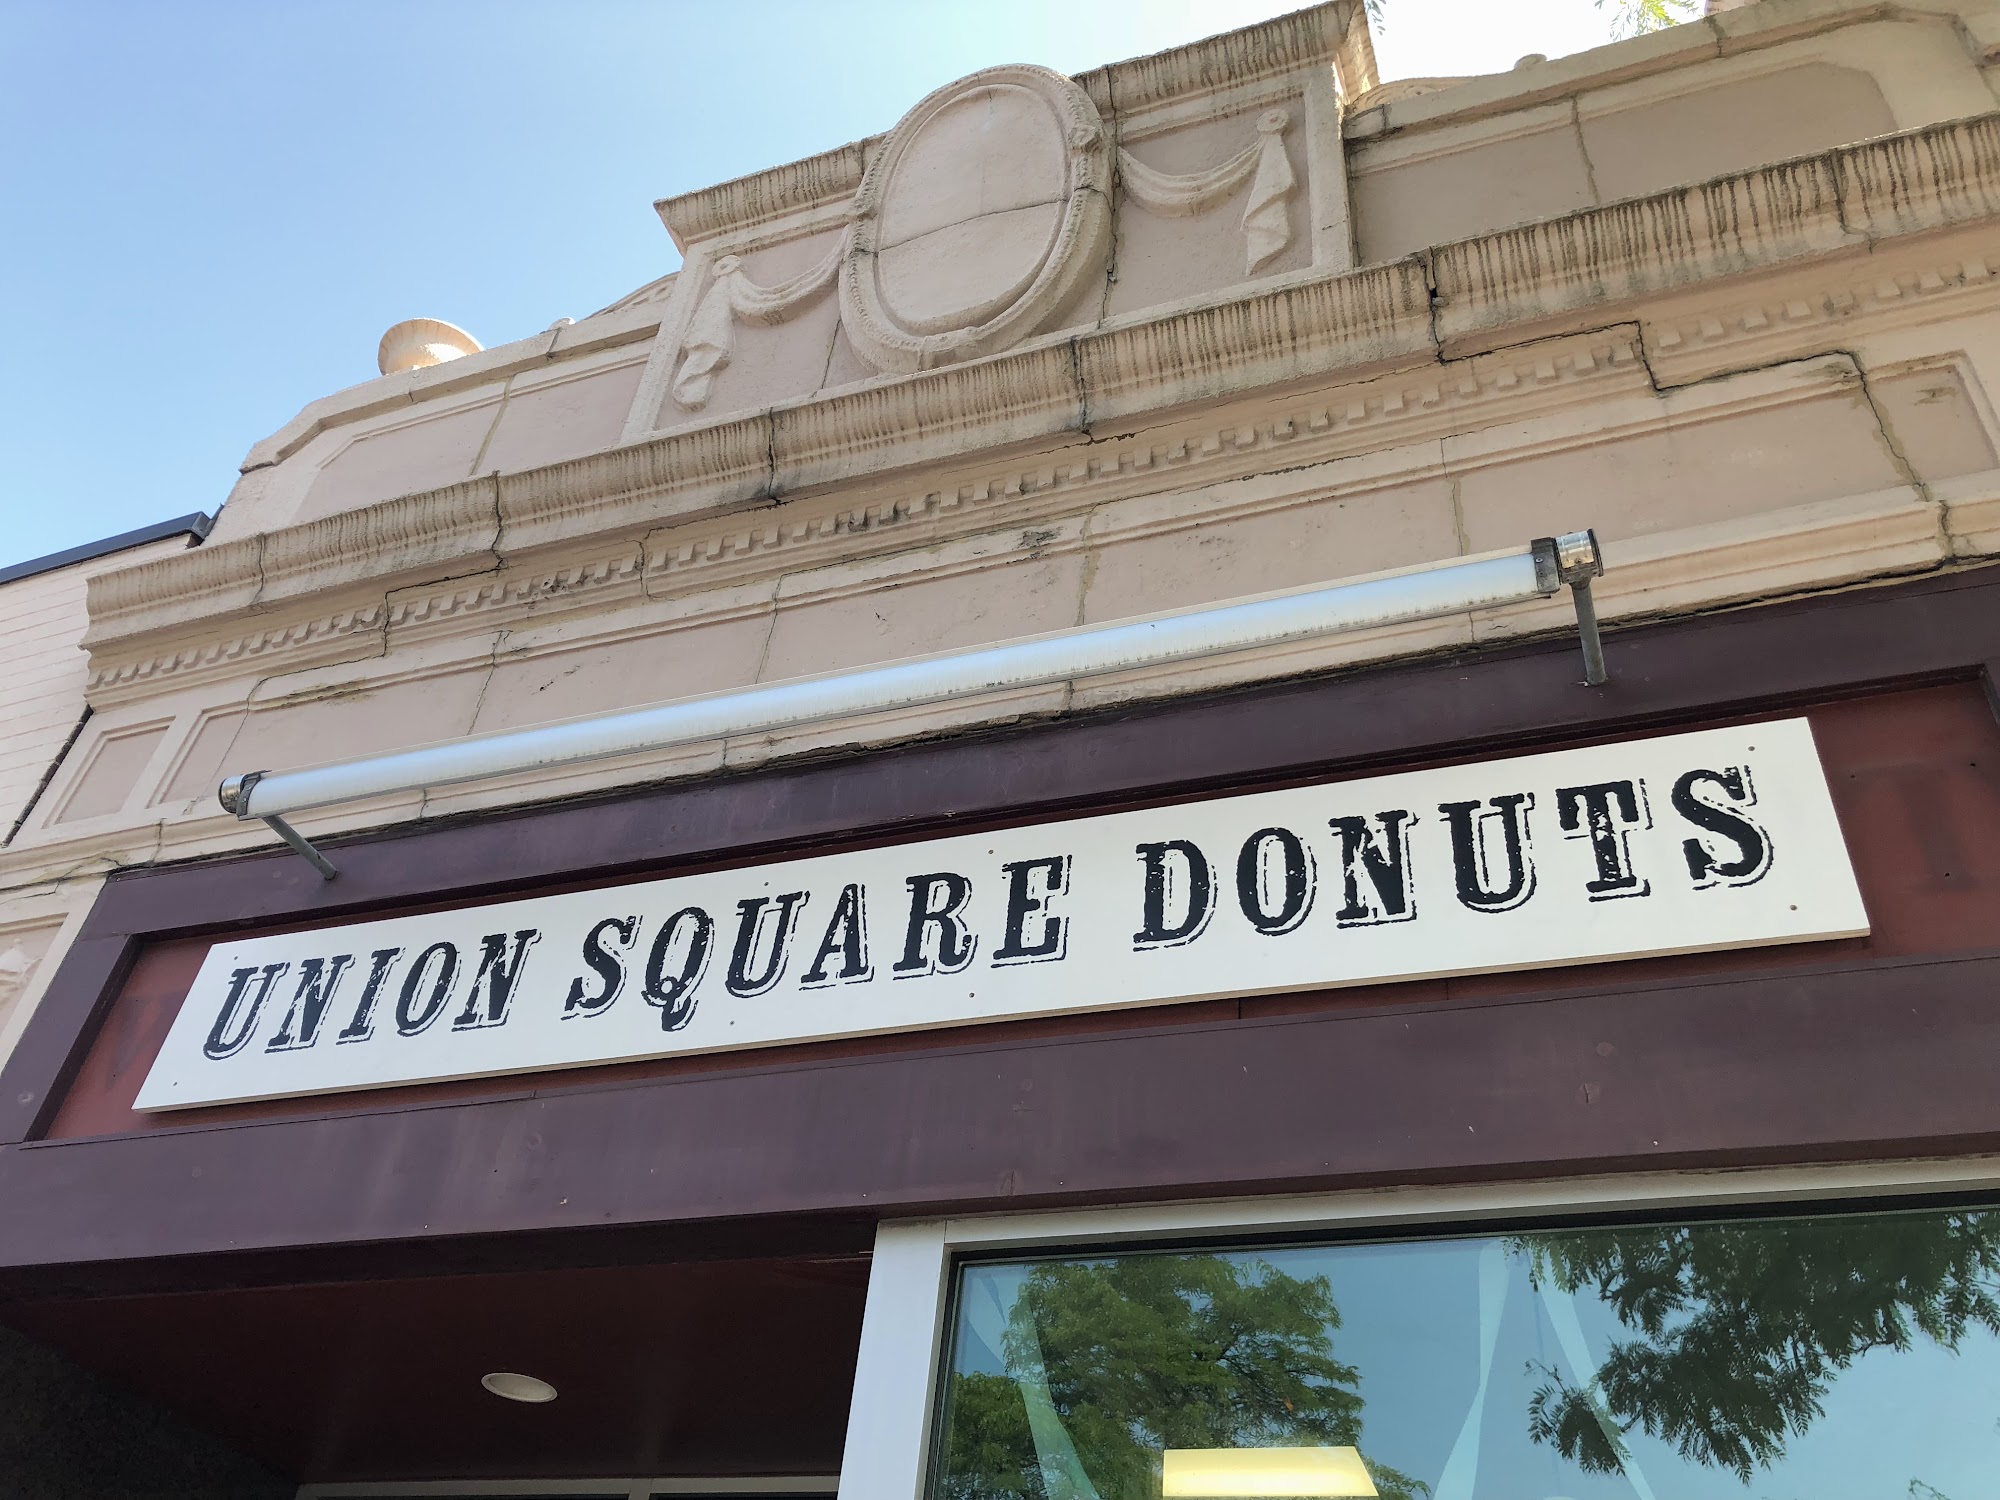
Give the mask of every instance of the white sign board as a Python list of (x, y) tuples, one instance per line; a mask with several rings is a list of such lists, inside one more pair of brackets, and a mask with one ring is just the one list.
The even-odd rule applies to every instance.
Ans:
[(137, 1100), (142, 1109), (168, 1109), (1196, 999), (1550, 966), (1861, 935), (1868, 923), (1806, 721), (1792, 720), (1245, 795), (219, 944), (209, 953)]

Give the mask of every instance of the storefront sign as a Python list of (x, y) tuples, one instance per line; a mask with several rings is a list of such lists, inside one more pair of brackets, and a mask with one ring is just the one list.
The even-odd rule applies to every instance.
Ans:
[(1205, 998), (1520, 969), (1858, 935), (1868, 924), (1807, 724), (1792, 720), (1174, 805), (217, 945), (208, 956), (138, 1099), (140, 1108), (166, 1109)]

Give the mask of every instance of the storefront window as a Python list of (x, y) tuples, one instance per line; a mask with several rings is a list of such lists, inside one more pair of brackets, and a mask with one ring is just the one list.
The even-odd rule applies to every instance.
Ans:
[(1174, 1497), (1377, 1496), (1414, 1500), (1680, 1500), (1757, 1497), (1958, 1500), (1990, 1494), (2000, 1469), (2000, 1210), (1961, 1209), (1540, 1232), (1390, 1243), (1151, 1252), (962, 1266), (931, 1490), (934, 1500), (1170, 1500)]

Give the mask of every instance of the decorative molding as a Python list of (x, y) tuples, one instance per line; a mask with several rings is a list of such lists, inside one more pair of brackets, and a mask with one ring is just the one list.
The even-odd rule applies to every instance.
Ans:
[(663, 303), (671, 296), (679, 271), (674, 271), (645, 285), (590, 315), (598, 317), (652, 303)]
[(720, 233), (753, 229), (807, 210), (825, 207), (849, 199), (859, 186), (869, 157), (884, 137), (876, 136), (803, 159), (689, 193), (659, 200), (654, 207), (682, 251)]
[[(972, 358), (1011, 346), (1041, 328), (1102, 266), (1110, 248), (1109, 144), (1100, 114), (1087, 93), (1069, 79), (1043, 67), (1013, 66), (983, 70), (936, 90), (907, 112), (870, 163), (854, 199), (851, 228), (840, 267), (841, 321), (856, 350), (879, 370), (909, 372)], [(1033, 176), (1042, 129), (1052, 128), (1061, 156), (1060, 175), (1049, 181), (1021, 179), (1021, 187), (1049, 195), (1011, 208), (1012, 214), (1053, 214), (1042, 245), (1026, 265), (1000, 260), (981, 262), (978, 255), (994, 246), (1012, 247), (997, 236), (928, 252), (952, 266), (950, 274), (926, 276), (925, 235), (889, 242), (889, 215), (923, 216), (930, 184), (902, 187), (903, 167), (928, 135), (950, 134), (953, 112), (983, 105), (1014, 110), (1003, 138), (983, 143), (998, 165)], [(974, 219), (939, 221), (934, 234), (969, 228)], [(945, 287), (957, 292), (960, 300), (928, 305)]]
[[(991, 523), (985, 515), (1004, 506), (1008, 523), (1032, 524), (1134, 494), (1217, 483), (1266, 471), (1278, 451), (1290, 468), (1419, 442), (1462, 429), (1474, 408), (1504, 402), (1505, 419), (1520, 420), (1539, 406), (1574, 404), (1584, 383), (1634, 391), (1646, 388), (1635, 329), (1623, 328), (1462, 362), (1448, 370), (1435, 366), (1272, 403), (1261, 413), (1182, 423), (1045, 460), (982, 469), (921, 488), (795, 501), (780, 511), (764, 507), (700, 525), (658, 526), (640, 542), (628, 537), (591, 556), (505, 574), (492, 572), (390, 596), (305, 620), (270, 625), (231, 639), (103, 665), (89, 679), (92, 698), (103, 703), (130, 686), (237, 671), (246, 662), (323, 652), (346, 637), (386, 631), (397, 640), (419, 627), (480, 615), (515, 615), (524, 607), (596, 608), (641, 580), (650, 592), (722, 588), (782, 571), (815, 568), (848, 556), (860, 535), (880, 536), (887, 547), (908, 548)], [(1494, 410), (1477, 418), (1484, 424), (1504, 419)]]
[[(1077, 75), (1074, 80), (1103, 116), (1145, 113), (1190, 96), (1215, 94), (1330, 65), (1349, 98), (1375, 86), (1375, 61), (1362, 7), (1356, 0), (1336, 0), (1146, 58), (1114, 64)], [(659, 200), (655, 209), (683, 251), (716, 235), (750, 230), (852, 198), (888, 137), (879, 135), (734, 180)]]
[(655, 335), (675, 278), (671, 274), (607, 309), (575, 322), (561, 322), (534, 336), (439, 365), (375, 379), (312, 401), (281, 429), (253, 445), (239, 467), (244, 472), (278, 464), (330, 429), (485, 385), (497, 385), (512, 375), (578, 356), (645, 340)]
[(1129, 198), (1147, 211), (1164, 217), (1191, 217), (1207, 212), (1255, 177), (1241, 223), (1247, 239), (1247, 273), (1251, 274), (1287, 248), (1291, 239), (1288, 202), (1297, 183), (1282, 138), (1291, 118), (1284, 108), (1265, 111), (1257, 120), (1258, 139), (1229, 160), (1204, 172), (1176, 175), (1154, 170), (1121, 148), (1117, 153), (1120, 185)]
[(1916, 234), (2000, 217), (2000, 113), (1889, 136), (1423, 252), (1441, 302), (1437, 330), (1444, 350), (1526, 327), (1590, 307), (1621, 304), (1748, 272), (1880, 245)]
[(1709, 60), (1734, 58), (1876, 21), (1949, 27), (1974, 44), (1973, 56), (1980, 61), (1977, 38), (1991, 23), (1971, 5), (1921, 0), (1763, 0), (1757, 4), (1715, 10), (1693, 22), (1496, 73), (1454, 78), (1395, 80), (1359, 96), (1350, 90), (1346, 126), (1349, 139), (1359, 142), (1419, 133), (1572, 100), (1583, 95), (1677, 71)]
[(2000, 227), (1996, 225), (1984, 245), (1963, 247), (1963, 259), (1931, 259), (1872, 267), (1870, 278), (1820, 290), (1782, 289), (1729, 304), (1687, 308), (1676, 304), (1661, 308), (1646, 323), (1646, 346), (1652, 363), (1679, 383), (1762, 363), (1776, 351), (1794, 347), (1808, 330), (1845, 328), (1861, 317), (1876, 331), (1914, 321), (1936, 321), (1955, 300), (1970, 299), (1983, 305), (2000, 297)]
[(15, 1003), (26, 990), (38, 963), (38, 959), (30, 955), (17, 940), (0, 952), (0, 1024), (4, 1024)]
[(726, 365), (734, 350), (734, 325), (739, 320), (764, 325), (779, 324), (831, 286), (847, 252), (848, 240), (845, 234), (822, 261), (775, 287), (764, 287), (750, 280), (739, 254), (727, 253), (715, 260), (711, 284), (698, 303), (681, 340), (679, 368), (671, 386), (673, 398), (683, 407), (696, 411), (705, 406), (717, 372)]
[[(706, 407), (715, 377), (732, 360), (738, 321), (768, 326), (784, 322), (815, 299), (840, 276), (842, 325), (856, 354), (881, 369), (905, 372), (968, 358), (1017, 342), (1067, 304), (1100, 267), (1110, 247), (1109, 185), (1101, 159), (1110, 148), (1100, 118), (1086, 95), (1067, 79), (1039, 67), (992, 68), (937, 90), (916, 105), (877, 150), (853, 200), (840, 206), (845, 232), (822, 260), (773, 287), (750, 279), (741, 246), (719, 253), (673, 353), (672, 401), (684, 410), (699, 411)], [(1067, 151), (1063, 184), (1050, 190), (1066, 204), (1046, 251), (1026, 277), (971, 308), (914, 326), (897, 316), (880, 283), (886, 268), (879, 224), (905, 153), (933, 121), (967, 101), (998, 94), (1036, 97), (1053, 117)], [(1182, 176), (1153, 169), (1122, 149), (1115, 151), (1124, 192), (1140, 207), (1165, 217), (1188, 217), (1206, 212), (1248, 182), (1252, 186), (1242, 221), (1247, 241), (1246, 274), (1252, 274), (1291, 244), (1290, 200), (1298, 184), (1282, 139), (1291, 115), (1282, 108), (1266, 110), (1256, 122), (1257, 140), (1217, 168)], [(963, 283), (970, 273), (955, 267), (954, 283)], [(1001, 150), (1024, 144), (1011, 138)]]
[(1154, 108), (1187, 94), (1219, 91), (1331, 64), (1344, 96), (1358, 96), (1377, 86), (1376, 63), (1363, 5), (1357, 0), (1335, 0), (1147, 57), (1117, 63), (1077, 76), (1076, 82), (1088, 91), (1100, 110), (1122, 115)]
[[(341, 633), (386, 629), (392, 642), (413, 639), (478, 616), (509, 626), (546, 609), (603, 609), (641, 588), (658, 598), (712, 594), (784, 573), (797, 575), (854, 557), (857, 537), (879, 536), (881, 552), (931, 547), (993, 527), (1046, 525), (1114, 500), (1207, 486), (1270, 472), (1278, 453), (1285, 469), (1302, 473), (1336, 459), (1399, 450), (1414, 452), (1448, 434), (1650, 391), (1633, 327), (1624, 327), (1304, 396), (1222, 422), (1188, 423), (1066, 455), (1073, 460), (994, 470), (931, 487), (761, 511), (718, 528), (661, 528), (646, 538), (643, 565), (631, 541), (613, 553), (505, 575), (493, 574), (391, 596), (386, 614), (357, 612), (305, 628), (262, 631), (236, 649), (153, 659), (142, 673), (106, 670), (93, 683), (94, 692), (110, 691), (123, 682), (216, 667), (226, 672), (265, 652), (332, 643)], [(1270, 501), (1220, 500), (1200, 514), (1203, 522), (1235, 519), (1270, 508)], [(1753, 405), (1795, 399), (1821, 387), (1817, 383), (1756, 394)], [(1349, 481), (1360, 489), (1377, 489), (1407, 478), (1387, 472)], [(298, 671), (311, 662), (292, 661), (283, 670)]]
[[(418, 568), (464, 575), (531, 548), (578, 545), (753, 505), (811, 486), (861, 481), (886, 471), (1030, 441), (1075, 440), (1113, 421), (1135, 423), (1193, 401), (1219, 403), (1284, 383), (1346, 381), (1439, 359), (1430, 286), (1417, 260), (1337, 274), (1296, 273), (1220, 298), (1117, 321), (1072, 338), (1045, 338), (996, 356), (696, 426), (564, 463), (400, 498), (345, 516), (206, 547), (99, 574), (90, 581), (90, 645), (100, 668), (149, 650), (145, 638), (228, 627), (234, 635), (246, 610), (286, 597), (300, 602)], [(1991, 226), (2000, 208), (2000, 114), (1923, 130), (1443, 248), (1427, 256), (1438, 297), (1435, 316), (1446, 353), (1533, 339), (1584, 317), (1631, 321), (1633, 300), (1666, 292), (1711, 291), (1744, 276), (1838, 258), (1838, 286), (1884, 281), (1883, 251), (1910, 235), (1958, 224)], [(1965, 287), (1963, 246), (1933, 269), (1898, 269), (1898, 299), (1912, 300)], [(1843, 253), (1874, 246), (1868, 266)]]
[(1625, 303), (1743, 272), (1864, 247), (1869, 242), (1844, 219), (1833, 159), (1822, 156), (1766, 167), (1692, 187), (1580, 212), (1424, 252), (1439, 299), (1437, 332), (1445, 347), (1595, 307)]
[(1406, 100), (1438, 93), (1470, 80), (1478, 75), (1452, 75), (1404, 78), (1381, 83), (1351, 100), (1347, 111), (1349, 119), (1356, 122), (1371, 110)]

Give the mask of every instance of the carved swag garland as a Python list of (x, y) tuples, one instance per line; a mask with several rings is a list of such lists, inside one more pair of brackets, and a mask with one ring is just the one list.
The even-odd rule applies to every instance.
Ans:
[[(1265, 111), (1256, 122), (1257, 139), (1227, 161), (1200, 173), (1172, 174), (1149, 167), (1120, 147), (1116, 153), (1119, 183), (1125, 195), (1141, 208), (1160, 217), (1194, 217), (1211, 211), (1249, 181), (1251, 188), (1240, 224), (1246, 237), (1246, 274), (1252, 275), (1289, 246), (1292, 237), (1288, 204), (1297, 184), (1283, 140), (1291, 118), (1284, 108)], [(680, 345), (681, 361), (672, 385), (673, 398), (685, 409), (701, 410), (711, 394), (715, 375), (729, 362), (734, 349), (734, 327), (740, 321), (766, 326), (780, 324), (833, 286), (852, 246), (852, 224), (822, 261), (775, 287), (752, 282), (738, 253), (723, 254), (714, 264), (711, 283), (697, 305)]]

